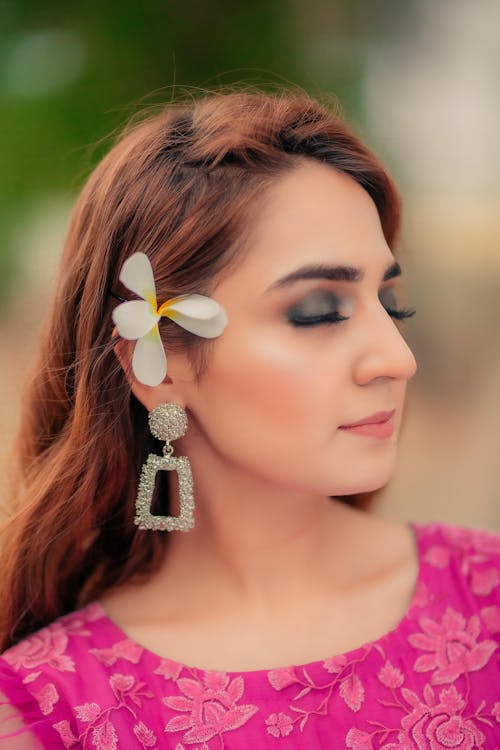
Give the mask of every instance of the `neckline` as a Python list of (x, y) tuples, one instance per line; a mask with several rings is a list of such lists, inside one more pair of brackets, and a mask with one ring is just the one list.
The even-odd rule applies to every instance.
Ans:
[(338, 662), (350, 661), (356, 656), (371, 649), (379, 644), (386, 644), (395, 638), (399, 637), (402, 630), (411, 619), (414, 609), (419, 606), (420, 589), (423, 582), (423, 547), (422, 537), (423, 525), (413, 521), (409, 521), (404, 524), (412, 531), (417, 559), (417, 574), (410, 602), (404, 614), (394, 627), (377, 638), (366, 642), (348, 651), (326, 655), (324, 658), (305, 663), (282, 666), (273, 666), (252, 670), (241, 670), (209, 669), (184, 663), (151, 650), (127, 634), (123, 628), (111, 618), (99, 600), (95, 600), (86, 606), (96, 608), (101, 616), (99, 620), (104, 620), (116, 640), (126, 640), (136, 648), (142, 650), (142, 654), (149, 660), (157, 662), (168, 662), (172, 667), (172, 671), (176, 671), (180, 674), (182, 669), (192, 673), (223, 674), (230, 679), (240, 676), (257, 680), (266, 678), (270, 672), (305, 670), (310, 672), (324, 666), (325, 661)]

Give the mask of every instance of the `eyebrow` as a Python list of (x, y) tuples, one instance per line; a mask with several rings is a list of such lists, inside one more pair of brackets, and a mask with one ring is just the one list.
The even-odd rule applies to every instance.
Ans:
[[(321, 264), (310, 264), (302, 266), (288, 274), (278, 279), (267, 289), (265, 293), (275, 289), (289, 286), (299, 280), (324, 279), (332, 281), (355, 282), (361, 281), (364, 277), (364, 269), (346, 265), (336, 265), (332, 266), (319, 263)], [(393, 262), (385, 270), (382, 281), (385, 282), (392, 278), (400, 276), (402, 273), (401, 265), (397, 262)]]

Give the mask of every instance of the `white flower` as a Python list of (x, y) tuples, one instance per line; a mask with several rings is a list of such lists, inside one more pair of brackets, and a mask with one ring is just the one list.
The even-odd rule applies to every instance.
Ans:
[(158, 307), (156, 297), (156, 288), (152, 269), (148, 256), (141, 252), (136, 252), (125, 261), (119, 276), (120, 282), (143, 299), (124, 302), (115, 307), (112, 313), (112, 318), (121, 336), (126, 339), (133, 340), (137, 339), (132, 358), (132, 368), (137, 380), (147, 385), (156, 386), (164, 380), (167, 370), (166, 356), (159, 332), (158, 322), (163, 315), (168, 317), (187, 330), (202, 337), (209, 338), (218, 337), (227, 324), (227, 318), (224, 308), (211, 298), (200, 294), (186, 294), (171, 298)]

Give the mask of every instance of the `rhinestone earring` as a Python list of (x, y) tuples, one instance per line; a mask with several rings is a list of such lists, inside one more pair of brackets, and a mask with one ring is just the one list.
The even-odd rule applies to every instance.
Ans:
[[(136, 503), (136, 513), (134, 522), (140, 529), (189, 531), (194, 525), (194, 509), (193, 486), (190, 462), (187, 456), (173, 457), (173, 447), (169, 442), (183, 436), (187, 429), (187, 415), (182, 406), (172, 402), (165, 402), (152, 409), (148, 417), (150, 432), (159, 439), (166, 441), (163, 451), (163, 457), (150, 453), (142, 467), (138, 488)], [(178, 516), (170, 516), (152, 515), (151, 506), (155, 483), (156, 473), (160, 470), (175, 470), (178, 474), (178, 479), (180, 503), (180, 511)]]

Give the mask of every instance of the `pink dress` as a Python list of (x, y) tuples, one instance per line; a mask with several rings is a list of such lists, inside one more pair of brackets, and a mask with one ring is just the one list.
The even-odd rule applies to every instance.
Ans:
[(0, 690), (4, 696), (4, 716), (15, 716), (9, 725), (4, 719), (0, 734), (22, 719), (23, 733), (14, 739), (0, 740), (0, 747), (103, 750), (145, 750), (149, 748), (180, 750), (287, 750), (293, 749), (324, 750), (500, 750), (500, 533), (437, 522), (426, 524), (409, 523), (418, 545), (419, 573), (409, 610), (394, 628), (377, 639), (342, 654), (326, 654), (324, 659), (304, 664), (242, 672), (205, 670), (160, 657), (127, 636), (96, 602), (62, 617), (5, 651), (0, 657)]

